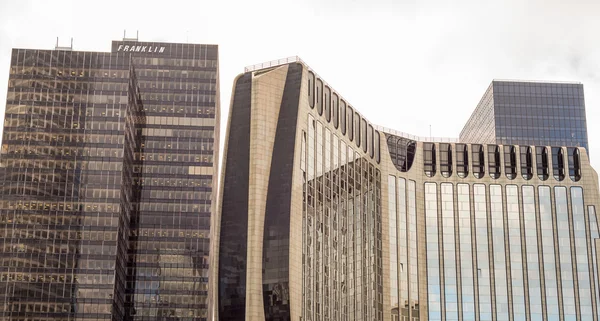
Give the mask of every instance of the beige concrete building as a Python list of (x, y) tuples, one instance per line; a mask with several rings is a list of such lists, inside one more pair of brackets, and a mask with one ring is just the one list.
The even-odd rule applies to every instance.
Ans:
[(383, 321), (446, 320), (598, 320), (598, 276), (595, 240), (599, 238), (596, 212), (599, 205), (598, 180), (584, 148), (574, 147), (465, 144), (450, 140), (420, 138), (373, 125), (301, 60), (294, 58), (250, 67), (234, 81), (222, 175), (218, 250), (216, 295), (215, 315), (218, 320), (326, 321), (343, 320)]

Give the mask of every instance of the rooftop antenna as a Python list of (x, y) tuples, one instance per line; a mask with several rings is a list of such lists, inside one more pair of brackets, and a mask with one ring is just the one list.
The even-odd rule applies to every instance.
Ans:
[(432, 127), (430, 124), (429, 127), (430, 140), (432, 140)]
[(127, 38), (126, 31), (126, 29), (124, 30), (123, 41), (135, 41), (137, 42), (139, 38), (139, 30), (136, 30), (136, 37), (134, 38)]
[(59, 46), (59, 37), (57, 37), (55, 48), (55, 50), (61, 50), (72, 51), (73, 49), (73, 39), (71, 36), (70, 46), (62, 46), (64, 47)]

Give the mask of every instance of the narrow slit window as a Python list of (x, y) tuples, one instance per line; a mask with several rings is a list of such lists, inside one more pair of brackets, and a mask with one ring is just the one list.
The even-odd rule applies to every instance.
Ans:
[(472, 151), (472, 167), (473, 175), (477, 178), (482, 178), (485, 174), (485, 164), (483, 146), (478, 144), (474, 145), (471, 145)]
[(532, 152), (532, 148), (529, 146), (519, 146), (520, 152), (520, 159), (521, 171), (522, 177), (526, 180), (530, 180), (533, 176), (533, 167)]
[(564, 158), (563, 149), (560, 147), (553, 147), (551, 148), (552, 154), (552, 166), (553, 174), (554, 178), (558, 181), (560, 181), (564, 180), (565, 176)]
[(431, 177), (435, 176), (436, 172), (436, 151), (435, 144), (433, 143), (425, 143), (423, 144), (424, 148), (424, 172), (427, 177)]
[(543, 181), (547, 180), (549, 176), (548, 157), (547, 148), (544, 146), (537, 146), (535, 147), (536, 153), (536, 168), (537, 174), (539, 179)]
[(452, 145), (447, 143), (441, 143), (440, 146), (440, 171), (443, 177), (450, 177), (452, 174), (453, 161), (452, 156)]
[(570, 147), (567, 149), (568, 153), (568, 159), (569, 175), (571, 180), (575, 182), (578, 182), (581, 178), (580, 152), (578, 147)]
[(496, 145), (489, 145), (487, 146), (488, 150), (488, 168), (490, 176), (494, 179), (498, 179), (500, 176), (500, 154), (499, 147)]

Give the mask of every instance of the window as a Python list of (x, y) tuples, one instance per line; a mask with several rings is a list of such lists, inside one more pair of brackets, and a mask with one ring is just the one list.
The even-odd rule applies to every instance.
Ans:
[(374, 158), (374, 130), (372, 126), (372, 125), (369, 124), (368, 127), (368, 137), (367, 141), (368, 148), (368, 152), (371, 158)]
[(327, 122), (331, 122), (331, 100), (332, 102), (331, 93), (331, 89), (327, 86), (325, 86), (323, 101), (324, 105), (324, 111)]
[(547, 148), (544, 146), (537, 146), (535, 147), (536, 153), (536, 169), (538, 177), (540, 180), (544, 181), (548, 179), (549, 175), (548, 161)]
[(521, 146), (519, 147), (520, 151), (520, 157), (521, 169), (522, 177), (526, 180), (530, 180), (533, 176), (533, 167), (532, 152), (532, 148), (529, 146)]
[(377, 131), (375, 131), (374, 138), (374, 149), (375, 159), (377, 163), (380, 163), (380, 133)]
[(317, 78), (316, 84), (316, 88), (315, 101), (317, 109), (319, 115), (323, 115), (323, 84), (322, 80)]
[(367, 135), (367, 124), (365, 119), (363, 118), (361, 118), (360, 128), (361, 134), (361, 141), (360, 145), (362, 146), (363, 152), (367, 153), (367, 144), (369, 136), (368, 138)]
[(505, 174), (507, 178), (512, 180), (512, 179), (516, 178), (517, 173), (516, 172), (516, 150), (515, 146), (509, 145), (505, 145), (504, 147), (503, 145), (504, 155), (504, 162)]
[(456, 161), (457, 173), (460, 178), (464, 178), (468, 176), (469, 169), (468, 168), (469, 163), (468, 158), (468, 149), (466, 144), (456, 144)]
[(560, 147), (553, 147), (551, 148), (552, 154), (552, 162), (553, 174), (554, 178), (558, 181), (560, 181), (564, 180), (565, 176), (564, 159), (563, 149)]
[(436, 170), (436, 151), (435, 144), (433, 143), (425, 143), (423, 144), (424, 148), (424, 171), (427, 177), (431, 177), (435, 176)]
[(349, 106), (348, 107), (347, 122), (348, 136), (351, 142), (352, 141), (354, 140), (354, 129), (353, 131), (354, 126), (354, 122), (353, 117), (354, 113), (353, 109)]
[(568, 157), (569, 175), (572, 181), (577, 182), (581, 179), (580, 153), (579, 148), (575, 147), (569, 147), (568, 149), (567, 147)]
[(495, 145), (489, 145), (487, 146), (488, 150), (488, 168), (490, 176), (494, 179), (498, 179), (500, 176), (500, 168), (501, 164), (500, 161), (500, 157), (499, 146)]
[(315, 104), (315, 76), (313, 72), (309, 71), (308, 74), (308, 94), (309, 104), (311, 108), (314, 108)]
[(481, 178), (484, 176), (485, 172), (485, 166), (483, 146), (478, 144), (474, 144), (476, 145), (471, 145), (472, 151), (472, 163), (473, 175), (477, 178)]
[(354, 126), (355, 142), (357, 147), (360, 147), (361, 141), (361, 136), (360, 123), (361, 119), (359, 114), (356, 111), (354, 114)]
[(452, 148), (451, 144), (444, 143), (440, 143), (440, 171), (443, 177), (450, 177), (452, 174)]
[(339, 106), (340, 116), (339, 118), (340, 122), (341, 131), (343, 135), (345, 135), (347, 131), (346, 124), (346, 103), (344, 100), (340, 100)]
[(335, 92), (334, 94), (333, 92), (331, 102), (332, 118), (334, 126), (337, 129), (339, 126), (339, 100), (338, 96)]

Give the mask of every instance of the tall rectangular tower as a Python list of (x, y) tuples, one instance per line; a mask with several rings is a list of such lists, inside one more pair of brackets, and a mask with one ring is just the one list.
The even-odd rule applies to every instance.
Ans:
[(468, 143), (472, 142), (506, 144), (532, 144), (548, 146), (569, 146), (588, 147), (587, 131), (583, 85), (579, 83), (560, 83), (493, 80), (477, 107), (464, 127), (460, 134), (460, 141)]
[(141, 191), (137, 204), (137, 214), (132, 220), (128, 286), (132, 292), (127, 302), (132, 305), (133, 320), (146, 320), (155, 318), (174, 317), (199, 320), (207, 318), (207, 306), (210, 221), (212, 209), (214, 175), (217, 175), (219, 122), (218, 93), (218, 47), (214, 45), (155, 43), (131, 41), (113, 41), (112, 48), (113, 55), (123, 52), (131, 53), (137, 74), (146, 121), (141, 131), (141, 151), (134, 160), (135, 185), (140, 187)]
[(176, 316), (181, 320), (204, 320), (207, 316), (208, 265), (213, 176), (217, 173), (217, 156), (219, 115), (218, 92), (218, 46), (212, 45), (149, 43), (128, 40), (113, 42), (111, 53), (64, 50), (14, 49), (11, 65), (0, 168), (0, 235), (4, 245), (0, 259), (1, 317), (8, 320), (70, 320), (89, 317), (108, 320), (150, 320)]

